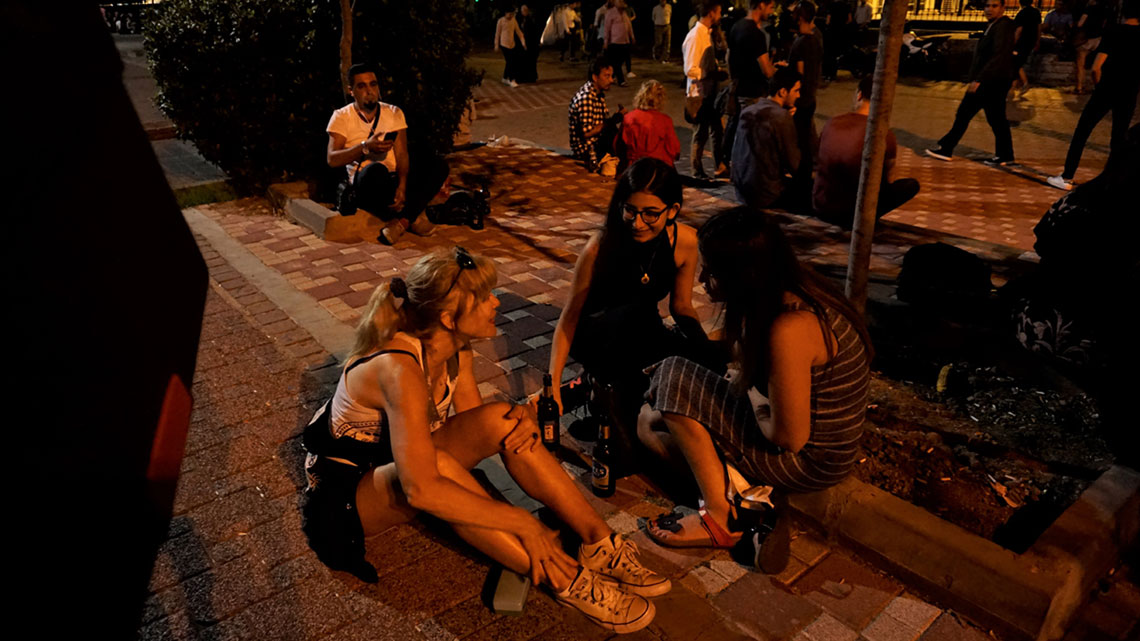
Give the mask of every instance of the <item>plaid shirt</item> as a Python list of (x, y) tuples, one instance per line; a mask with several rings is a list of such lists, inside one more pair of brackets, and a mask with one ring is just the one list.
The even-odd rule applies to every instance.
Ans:
[(608, 115), (603, 91), (597, 88), (592, 81), (587, 81), (574, 96), (570, 104), (568, 113), (570, 145), (575, 158), (585, 162), (587, 169), (592, 170), (597, 165), (596, 142), (600, 136), (586, 137), (583, 133), (603, 123)]

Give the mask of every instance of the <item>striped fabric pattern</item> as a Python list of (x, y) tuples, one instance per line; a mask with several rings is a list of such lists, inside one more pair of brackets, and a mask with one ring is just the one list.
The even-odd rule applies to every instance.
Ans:
[(680, 357), (672, 357), (661, 362), (653, 373), (649, 394), (651, 405), (659, 411), (687, 416), (704, 425), (726, 458), (751, 480), (793, 492), (815, 491), (835, 485), (847, 475), (858, 458), (858, 443), (862, 433), (870, 376), (866, 352), (855, 328), (840, 314), (827, 309), (827, 322), (838, 343), (837, 352), (827, 364), (812, 367), (811, 429), (808, 443), (797, 453), (781, 451), (763, 437), (749, 398), (733, 395), (727, 379), (709, 369)]

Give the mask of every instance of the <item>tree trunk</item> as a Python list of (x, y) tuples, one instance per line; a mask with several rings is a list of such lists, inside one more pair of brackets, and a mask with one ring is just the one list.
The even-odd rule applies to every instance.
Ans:
[(899, 66), (902, 32), (909, 0), (886, 0), (881, 19), (876, 66), (863, 154), (845, 287), (845, 293), (857, 310), (864, 312), (866, 306), (868, 275), (886, 147), (886, 143)]
[[(342, 21), (342, 33), (340, 41), (340, 76), (339, 76), (347, 89), (347, 72), (352, 63), (353, 19), (353, 13), (352, 0), (340, 0), (341, 15)], [(346, 99), (349, 95), (346, 90)]]

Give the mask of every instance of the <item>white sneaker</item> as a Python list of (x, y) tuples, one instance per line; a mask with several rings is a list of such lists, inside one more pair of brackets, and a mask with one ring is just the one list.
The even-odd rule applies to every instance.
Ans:
[(637, 74), (631, 71), (627, 73), (626, 76), (630, 78), (634, 78), (637, 77)]
[(1071, 181), (1066, 179), (1061, 175), (1051, 176), (1046, 180), (1049, 185), (1061, 190), (1069, 191), (1073, 189), (1073, 185)]
[(578, 559), (581, 564), (597, 573), (613, 579), (626, 591), (646, 597), (653, 597), (663, 595), (671, 589), (671, 583), (669, 579), (655, 573), (641, 564), (637, 557), (639, 551), (635, 543), (623, 536), (614, 533), (598, 542), (590, 545), (583, 544), (578, 551)]
[(501, 80), (502, 84), (507, 85), (509, 86), (511, 81), (506, 78), (501, 78)]
[(512, 79), (508, 83), (511, 88), (517, 88), (518, 86), (518, 82)]
[(616, 584), (605, 579), (588, 568), (582, 567), (572, 583), (563, 592), (554, 594), (555, 599), (564, 605), (575, 608), (595, 623), (604, 628), (620, 633), (628, 633), (642, 629), (649, 625), (655, 616), (655, 609), (652, 603), (641, 596), (625, 592)]

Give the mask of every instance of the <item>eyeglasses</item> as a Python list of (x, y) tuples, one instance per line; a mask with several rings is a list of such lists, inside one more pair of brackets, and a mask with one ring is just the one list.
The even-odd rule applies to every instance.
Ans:
[(623, 218), (626, 222), (633, 222), (637, 216), (640, 216), (643, 222), (647, 225), (652, 225), (657, 222), (660, 217), (670, 209), (669, 207), (658, 209), (645, 208), (640, 210), (628, 203), (624, 205)]
[(471, 254), (463, 246), (456, 246), (454, 250), (454, 254), (456, 262), (459, 268), (450, 286), (446, 291), (442, 298), (446, 298), (457, 284), (460, 277), (464, 271), (469, 269), (473, 270), (477, 268), (475, 261)]

